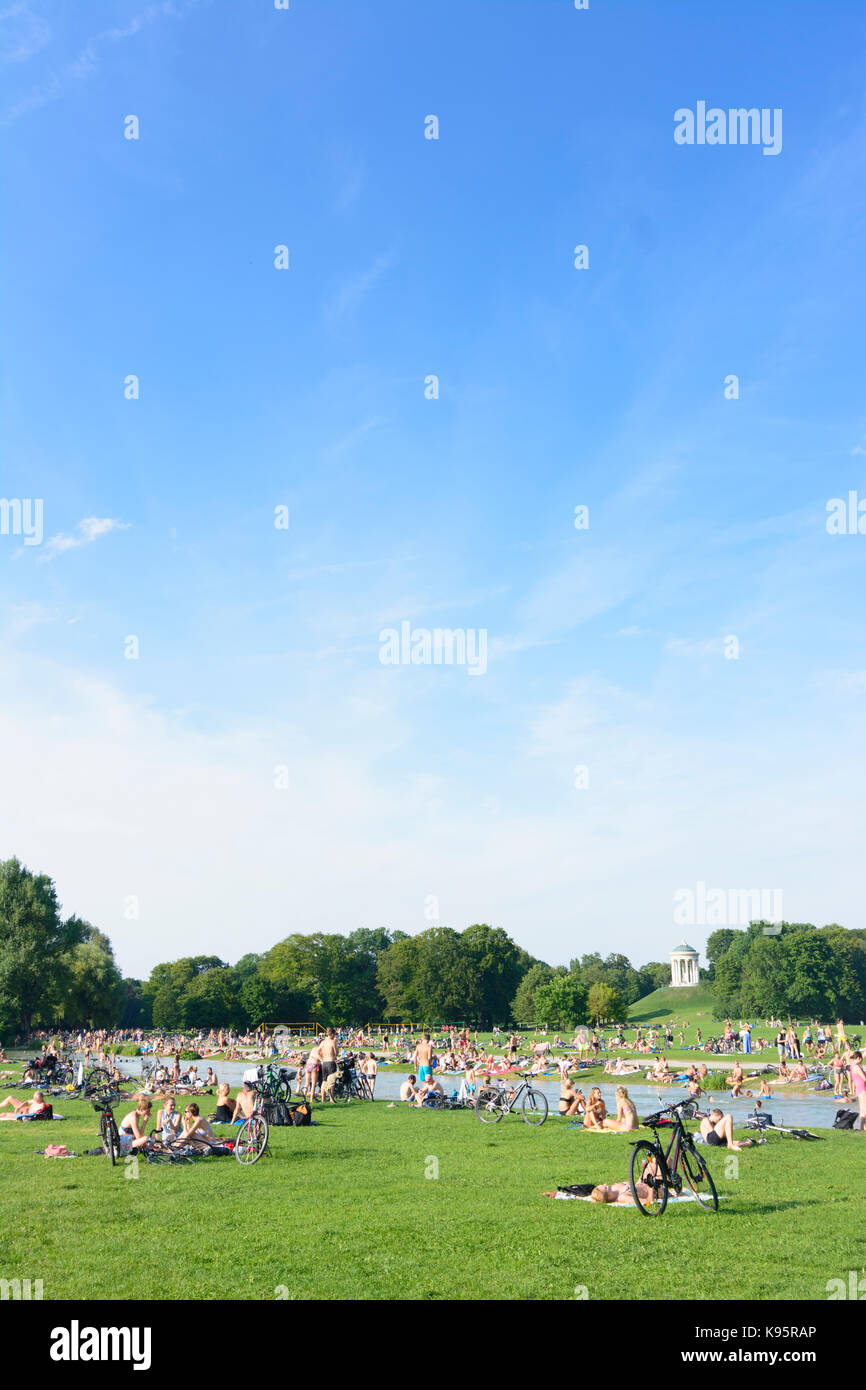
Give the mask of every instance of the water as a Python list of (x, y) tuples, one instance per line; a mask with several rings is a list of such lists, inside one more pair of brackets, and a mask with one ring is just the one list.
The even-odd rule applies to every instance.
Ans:
[[(772, 1096), (762, 1101), (760, 1108), (773, 1116), (774, 1123), (795, 1127), (831, 1128), (836, 1112), (844, 1103), (832, 1100), (832, 1092), (814, 1093), (810, 1089), (771, 1086)], [(609, 1113), (616, 1113), (616, 1084), (625, 1084), (640, 1116), (684, 1099), (687, 1093), (683, 1086), (658, 1087), (626, 1077), (598, 1084)], [(714, 1090), (709, 1077), (708, 1092), (700, 1099), (700, 1108), (705, 1111), (717, 1104), (725, 1113), (732, 1112), (736, 1125), (742, 1125), (746, 1116), (754, 1110), (759, 1086), (753, 1087), (754, 1097), (733, 1100), (724, 1087)], [(411, 1073), (407, 1070), (378, 1072), (375, 1095), (377, 1101), (399, 1100), (400, 1085)], [(218, 1079), (236, 1087), (242, 1083), (244, 1071), (257, 1064), (246, 1062), (213, 1062)], [(533, 1079), (533, 1086), (545, 1092), (553, 1115), (558, 1112), (559, 1084), (557, 1077)], [(131, 1076), (140, 1074), (141, 1059), (119, 1058), (118, 1063), (120, 1070)], [(439, 1080), (447, 1096), (460, 1088), (461, 1076), (442, 1076)], [(579, 1079), (580, 1088), (586, 1093), (594, 1081)], [(729, 1071), (729, 1062), (718, 1064)], [(850, 1103), (844, 1108), (857, 1108)]]

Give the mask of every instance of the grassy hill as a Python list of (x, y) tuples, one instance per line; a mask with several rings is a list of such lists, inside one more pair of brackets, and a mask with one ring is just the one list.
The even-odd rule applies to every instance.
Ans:
[(680, 1021), (686, 1020), (690, 1026), (700, 1025), (704, 1034), (713, 1029), (713, 998), (710, 990), (704, 983), (692, 986), (670, 987), (656, 990), (637, 1001), (628, 1010), (628, 1020), (634, 1024), (664, 1023), (670, 1020)]

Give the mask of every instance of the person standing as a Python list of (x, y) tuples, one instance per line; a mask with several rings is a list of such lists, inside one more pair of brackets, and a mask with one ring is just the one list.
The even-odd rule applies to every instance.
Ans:
[(320, 1078), (323, 1095), (326, 1081), (336, 1070), (336, 1058), (337, 1050), (335, 1029), (330, 1027), (318, 1046), (318, 1053), (320, 1065)]
[(365, 1077), (370, 1099), (374, 1100), (374, 1095), (378, 1068), (378, 1064), (372, 1052), (368, 1052), (367, 1056), (362, 1065), (362, 1071)]
[(429, 1032), (424, 1032), (422, 1040), (417, 1045), (413, 1054), (413, 1062), (416, 1066), (419, 1086), (432, 1077), (433, 1061), (433, 1050)]
[(860, 1121), (859, 1127), (861, 1131), (866, 1130), (866, 1074), (863, 1067), (862, 1052), (858, 1050), (851, 1052), (849, 1060), (849, 1077), (851, 1094), (858, 1101)]

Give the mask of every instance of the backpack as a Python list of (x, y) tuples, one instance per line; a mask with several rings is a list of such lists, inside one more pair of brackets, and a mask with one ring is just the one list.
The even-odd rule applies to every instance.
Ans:
[(266, 1110), (266, 1117), (270, 1125), (279, 1126), (284, 1126), (293, 1123), (292, 1117), (288, 1107), (284, 1101), (280, 1100), (274, 1100), (268, 1106)]
[(853, 1130), (855, 1123), (859, 1117), (859, 1112), (851, 1110), (841, 1109), (836, 1112), (833, 1128), (841, 1130)]
[(291, 1123), (295, 1125), (311, 1125), (311, 1113), (309, 1105), (304, 1101), (292, 1107), (290, 1112), (291, 1116)]

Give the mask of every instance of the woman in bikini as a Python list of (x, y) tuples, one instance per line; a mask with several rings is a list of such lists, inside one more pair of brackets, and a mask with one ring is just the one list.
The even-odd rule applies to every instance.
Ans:
[(586, 1112), (584, 1116), (584, 1129), (600, 1131), (604, 1128), (604, 1123), (606, 1116), (606, 1108), (602, 1098), (600, 1088), (594, 1087), (590, 1090), (586, 1105)]
[(639, 1121), (634, 1103), (630, 1098), (626, 1087), (621, 1085), (616, 1087), (617, 1111), (615, 1117), (605, 1117), (602, 1127), (607, 1130), (615, 1132), (628, 1132), (638, 1129)]
[(561, 1086), (559, 1102), (559, 1112), (561, 1116), (570, 1117), (584, 1114), (586, 1107), (586, 1100), (582, 1092), (574, 1086), (567, 1077), (563, 1077)]

